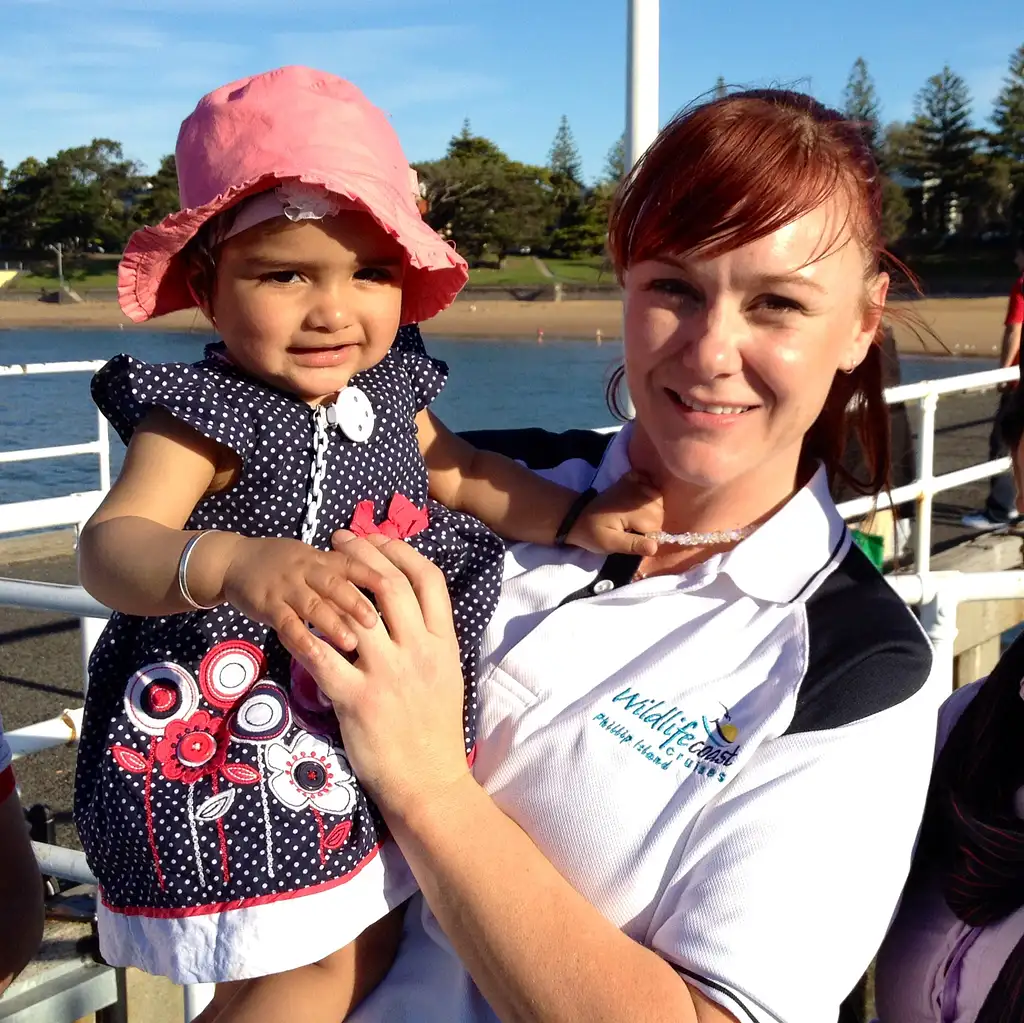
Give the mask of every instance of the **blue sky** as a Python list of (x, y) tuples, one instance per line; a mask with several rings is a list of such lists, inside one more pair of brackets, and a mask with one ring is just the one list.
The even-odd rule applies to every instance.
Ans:
[[(29, 155), (44, 157), (98, 135), (122, 140), (127, 154), (154, 169), (161, 155), (172, 151), (179, 124), (202, 94), (216, 86), (282, 64), (303, 63), (349, 77), (391, 115), (411, 161), (435, 158), (468, 116), (475, 132), (490, 137), (517, 160), (544, 163), (561, 114), (569, 117), (589, 179), (600, 174), (605, 155), (624, 127), (625, 0), (372, 0), (23, 0), (3, 0), (0, 4), (0, 158), (10, 167)], [(873, 6), (815, 0), (737, 0), (727, 3), (662, 0), (661, 119), (713, 86), (718, 74), (734, 85), (798, 84), (828, 103), (837, 103), (855, 57), (864, 56), (876, 81), (886, 121), (910, 116), (915, 92), (947, 63), (967, 80), (974, 96), (976, 121), (983, 123), (1004, 75), (1010, 53), (1024, 41), (1024, 18), (1019, 0), (914, 0)]]

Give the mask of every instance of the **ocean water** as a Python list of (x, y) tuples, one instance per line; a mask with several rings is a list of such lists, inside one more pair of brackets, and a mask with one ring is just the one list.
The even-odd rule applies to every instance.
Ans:
[[(479, 341), (427, 339), (428, 351), (450, 365), (449, 384), (432, 408), (452, 430), (541, 426), (553, 430), (611, 425), (615, 422), (604, 402), (604, 388), (609, 375), (621, 359), (621, 343), (582, 341), (486, 340)], [(0, 377), (0, 451), (80, 443), (96, 438), (98, 416), (89, 396), (89, 372), (37, 376)], [(109, 330), (0, 330), (0, 365), (17, 363), (104, 360), (124, 351), (148, 362), (190, 362), (199, 358), (211, 335)], [(94, 489), (98, 484), (98, 459), (94, 456), (77, 456), (0, 465), (0, 504)], [(993, 361), (911, 356), (902, 361), (904, 383), (988, 368)], [(124, 448), (114, 434), (110, 435), (114, 472), (119, 467)]]

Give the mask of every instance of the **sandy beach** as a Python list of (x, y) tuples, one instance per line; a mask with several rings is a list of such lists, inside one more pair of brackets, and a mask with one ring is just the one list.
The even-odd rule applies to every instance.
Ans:
[[(594, 341), (599, 331), (604, 340), (613, 340), (621, 335), (621, 303), (616, 299), (551, 302), (487, 301), (475, 302), (467, 296), (429, 322), (421, 325), (424, 335), (471, 339), (535, 338), (541, 330), (545, 339), (576, 339)], [(998, 353), (1006, 302), (1002, 297), (970, 299), (950, 298), (891, 303), (901, 351), (990, 356)], [(210, 330), (205, 320), (195, 311), (176, 312), (139, 327), (126, 319), (112, 300), (57, 305), (28, 300), (0, 300), (0, 328), (154, 329), (172, 331)], [(898, 319), (908, 312), (934, 333), (938, 340), (922, 333), (923, 342)]]

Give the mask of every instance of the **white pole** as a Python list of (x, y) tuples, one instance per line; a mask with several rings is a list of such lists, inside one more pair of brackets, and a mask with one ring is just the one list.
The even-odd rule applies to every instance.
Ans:
[(193, 984), (184, 986), (184, 1015), (185, 1023), (191, 1023), (212, 1001), (215, 985), (211, 984)]
[[(660, 0), (628, 0), (627, 35), (626, 157), (626, 170), (631, 169), (657, 136), (659, 127)], [(625, 411), (630, 418), (636, 413), (624, 382)], [(624, 321), (621, 334), (625, 335)]]
[(626, 134), (626, 168), (631, 168), (656, 137), (659, 129), (659, 108), (660, 0), (629, 0), (628, 19)]

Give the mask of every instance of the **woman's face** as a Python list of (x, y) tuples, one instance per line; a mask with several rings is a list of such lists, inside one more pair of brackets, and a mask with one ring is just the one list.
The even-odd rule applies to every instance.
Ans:
[(821, 410), (836, 373), (861, 363), (874, 336), (889, 280), (883, 273), (865, 283), (865, 253), (845, 229), (836, 242), (837, 226), (844, 224), (846, 209), (828, 203), (763, 238), (715, 258), (664, 256), (635, 264), (625, 273), (625, 373), (637, 415), (630, 455), (635, 467), (648, 473), (666, 490), (674, 486), (701, 493), (726, 489), (744, 508), (765, 498), (769, 508), (793, 491), (803, 439)]

